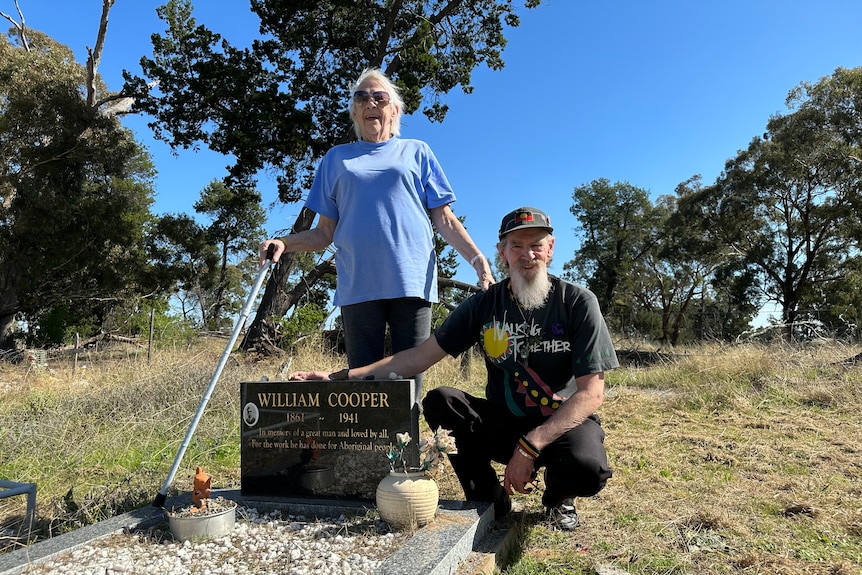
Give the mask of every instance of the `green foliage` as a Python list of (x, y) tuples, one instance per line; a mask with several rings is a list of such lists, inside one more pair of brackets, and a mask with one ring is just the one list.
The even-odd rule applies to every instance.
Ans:
[(113, 307), (103, 316), (88, 315), (87, 308), (59, 305), (35, 316), (27, 336), (27, 345), (33, 347), (60, 346), (74, 344), (76, 335), (83, 340), (97, 335), (102, 331), (118, 334), (131, 338), (138, 338), (145, 341), (149, 338), (152, 311), (153, 342), (157, 346), (187, 345), (197, 338), (198, 332), (192, 323), (172, 312), (167, 297), (157, 298), (141, 299), (129, 298)]
[(570, 210), (580, 223), (581, 245), (572, 261), (566, 263), (564, 267), (571, 279), (584, 281), (587, 287), (596, 294), (603, 309), (610, 307), (620, 286), (635, 265), (652, 245), (655, 225), (654, 210), (647, 192), (628, 183), (611, 183), (606, 179), (600, 179), (576, 188), (573, 193), (574, 202)]
[(170, 347), (178, 345), (189, 345), (198, 337), (198, 333), (194, 325), (171, 309), (169, 297), (161, 297), (136, 300), (128, 300), (122, 305), (114, 309), (106, 327), (107, 330), (146, 340), (149, 338), (150, 328), (152, 320), (153, 341), (156, 347)]
[(450, 312), (448, 308), (444, 305), (435, 302), (432, 306), (432, 319), (431, 323), (432, 327), (432, 331), (439, 327), (445, 320), (448, 316)]
[[(51, 317), (50, 342), (63, 337), (64, 326), (77, 325), (83, 329), (106, 316), (113, 304), (133, 291), (150, 291), (153, 287), (147, 280), (143, 235), (153, 197), (152, 182), (154, 171), (149, 156), (117, 119), (89, 106), (83, 96), (86, 73), (68, 48), (35, 31), (30, 31), (30, 50), (0, 36), (0, 220), (7, 224), (0, 227), (0, 346), (11, 347), (13, 321), (16, 316), (32, 322)], [(65, 307), (74, 316), (61, 321), (55, 310)]]
[(83, 338), (89, 337), (98, 333), (100, 326), (94, 317), (82, 317), (81, 310), (74, 314), (68, 305), (58, 305), (52, 308), (44, 310), (34, 318), (31, 329), (27, 337), (28, 345), (35, 347), (66, 345), (72, 343), (76, 334)]
[(802, 304), (803, 308), (813, 308), (817, 311), (811, 314), (811, 319), (820, 322), (834, 335), (843, 339), (848, 338), (854, 341), (858, 341), (860, 336), (860, 325), (862, 325), (862, 272), (858, 268), (859, 261), (855, 261), (844, 270), (842, 281), (827, 282), (817, 288), (816, 293), (806, 296)]
[(754, 138), (748, 147), (727, 163), (724, 171), (714, 184), (687, 198), (689, 213), (700, 215), (700, 228), (718, 249), (734, 254), (755, 273), (762, 297), (781, 306), (786, 338), (798, 337), (793, 325), (825, 303), (819, 295), (827, 285), (834, 291), (845, 282), (844, 269), (858, 267), (862, 200), (862, 164), (858, 161), (862, 150), (858, 127), (862, 114), (862, 69), (840, 69), (813, 85), (804, 83), (792, 91), (788, 99), (791, 110), (788, 114), (771, 117), (763, 136)]
[[(646, 336), (675, 345), (691, 338), (691, 321), (685, 313), (695, 299), (705, 302), (706, 278), (714, 266), (713, 260), (698, 250), (698, 241), (686, 232), (687, 228), (676, 209), (676, 198), (662, 195), (654, 205), (650, 200), (648, 192), (626, 183), (611, 184), (608, 180), (600, 179), (575, 189), (571, 211), (579, 220), (584, 239), (573, 260), (565, 264), (568, 279), (581, 280), (595, 293), (613, 331), (628, 336)], [(676, 189), (680, 196), (688, 192), (688, 186), (698, 186), (699, 178), (693, 178)]]
[(162, 288), (176, 293), (184, 320), (210, 330), (218, 330), (232, 325), (232, 315), (238, 312), (244, 302), (247, 288), (258, 268), (256, 258), (248, 255), (256, 252), (257, 243), (264, 234), (262, 226), (266, 215), (260, 204), (261, 197), (257, 190), (229, 187), (221, 181), (213, 181), (201, 192), (200, 199), (194, 205), (195, 211), (210, 220), (207, 225), (199, 223), (186, 214), (167, 214), (155, 220), (147, 239), (147, 249), (153, 263), (151, 273)]
[(288, 317), (281, 318), (278, 322), (281, 333), (280, 348), (287, 350), (295, 350), (297, 345), (306, 337), (311, 334), (319, 333), (322, 325), (327, 316), (326, 311), (314, 303), (310, 303), (295, 308), (292, 314)]
[(217, 269), (210, 271), (213, 283), (208, 293), (199, 292), (199, 297), (207, 303), (201, 306), (204, 324), (210, 329), (218, 329), (230, 323), (226, 312), (238, 312), (243, 302), (242, 291), (244, 275), (241, 267), (244, 262), (247, 267), (257, 267), (256, 258), (242, 262), (248, 253), (255, 253), (259, 238), (264, 236), (263, 224), (266, 218), (264, 210), (260, 206), (261, 196), (257, 190), (245, 188), (230, 188), (222, 182), (212, 181), (201, 193), (200, 200), (194, 205), (195, 211), (212, 219), (204, 231), (207, 239), (217, 247), (220, 255)]
[[(438, 278), (453, 278), (457, 270), (459, 256), (453, 247), (449, 246), (436, 229), (434, 235), (434, 248), (438, 263)], [(450, 287), (442, 287), (438, 285), (438, 299), (441, 304), (434, 304), (432, 311), (432, 328), (438, 327), (448, 314), (450, 309), (456, 306), (470, 295), (462, 290)], [(466, 216), (457, 216), (462, 225), (466, 222)]]
[(710, 338), (731, 339), (744, 332), (761, 304), (772, 301), (781, 306), (785, 337), (794, 338), (825, 334), (856, 338), (861, 303), (856, 286), (862, 265), (862, 139), (858, 126), (862, 120), (862, 68), (841, 69), (815, 83), (801, 83), (788, 97), (789, 114), (772, 116), (762, 137), (754, 137), (749, 147), (727, 162), (725, 170), (712, 186), (702, 186), (698, 175), (678, 185), (675, 196), (660, 196), (654, 206), (647, 193), (626, 183), (612, 184), (603, 178), (574, 189), (572, 212), (579, 221), (583, 241), (573, 260), (564, 264), (567, 278), (582, 282), (596, 294), (613, 330), (627, 336), (650, 336), (673, 344)]
[(219, 254), (215, 246), (210, 242), (205, 228), (188, 215), (174, 215), (168, 214), (156, 219), (147, 238), (147, 248), (152, 264), (151, 273), (162, 289), (171, 293), (177, 292), (183, 319), (203, 325), (203, 311), (198, 310), (202, 306), (199, 301), (203, 294), (212, 289), (215, 284), (218, 270)]
[[(361, 9), (354, 3), (331, 0), (253, 0), (250, 7), (259, 16), (261, 37), (248, 48), (233, 47), (220, 35), (195, 22), (190, 0), (171, 0), (157, 11), (168, 27), (163, 34), (153, 35), (153, 57), (140, 60), (145, 79), (126, 74), (127, 90), (144, 95), (136, 102), (136, 109), (152, 115), (155, 134), (175, 148), (187, 148), (202, 144), (236, 160), (230, 168), (231, 184), (249, 185), (261, 168), (277, 169), (280, 200), (287, 202), (299, 201), (319, 159), (329, 148), (354, 136), (346, 107), (349, 85), (366, 66), (382, 67), (401, 87), (408, 115), (426, 103), (422, 113), (441, 122), (448, 108), (440, 97), (459, 85), (466, 93), (472, 92), (471, 73), (481, 63), (495, 70), (503, 67), (501, 52), (505, 45), (504, 26), (515, 27), (521, 23), (509, 0), (472, 0), (444, 4), (422, 0), (363, 2)], [(146, 85), (152, 80), (159, 80), (159, 88), (150, 93)], [(540, 4), (537, 0), (524, 3), (529, 9)]]

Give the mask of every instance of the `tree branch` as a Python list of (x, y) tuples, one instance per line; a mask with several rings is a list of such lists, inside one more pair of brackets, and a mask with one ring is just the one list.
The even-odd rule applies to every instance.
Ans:
[(87, 72), (86, 86), (87, 90), (87, 103), (89, 107), (95, 109), (96, 105), (96, 92), (95, 79), (97, 70), (102, 56), (107, 29), (109, 12), (115, 1), (116, 0), (103, 0), (103, 7), (95, 47), (91, 49), (87, 47), (88, 54), (89, 54), (86, 66)]
[[(401, 51), (407, 47), (416, 45), (424, 39), (419, 33), (420, 27), (417, 26), (415, 35), (409, 41), (405, 43), (391, 61), (384, 73), (391, 78), (399, 71), (403, 63), (401, 56)], [(426, 20), (430, 23), (432, 30), (444, 19), (456, 11), (459, 6), (463, 3), (463, 0), (451, 0), (448, 4), (441, 9), (437, 14), (430, 15)], [(388, 45), (389, 37), (383, 39), (384, 45), (384, 51)], [(400, 1), (397, 8), (400, 10)]]
[(21, 21), (20, 24), (7, 14), (1, 11), (0, 12), (0, 16), (2, 16), (11, 22), (16, 29), (23, 46), (27, 52), (31, 52), (26, 33), (26, 26), (24, 17), (19, 5), (18, 0), (15, 0), (15, 6)]
[(382, 28), (380, 36), (380, 45), (376, 55), (371, 59), (370, 64), (376, 67), (380, 67), (387, 52), (390, 38), (396, 21), (403, 4), (403, 0), (396, 0), (390, 8), (388, 17), (385, 26)]

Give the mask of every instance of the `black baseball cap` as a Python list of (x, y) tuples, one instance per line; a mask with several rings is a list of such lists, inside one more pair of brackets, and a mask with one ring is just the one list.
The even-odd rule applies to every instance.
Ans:
[(549, 216), (542, 211), (532, 207), (522, 207), (509, 212), (502, 220), (499, 232), (499, 238), (501, 239), (507, 234), (516, 230), (528, 228), (542, 228), (547, 229), (549, 233), (553, 232)]

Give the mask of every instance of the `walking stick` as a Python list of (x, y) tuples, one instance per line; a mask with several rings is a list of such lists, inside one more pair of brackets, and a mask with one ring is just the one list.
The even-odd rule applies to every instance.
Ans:
[(267, 252), (266, 259), (257, 277), (233, 330), (232, 334), (186, 433), (185, 437), (177, 453), (172, 466), (159, 492), (152, 503), (154, 507), (160, 508), (164, 507), (170, 485), (172, 482), (205, 408), (214, 390), (216, 384), (227, 361), (235, 343), (250, 313), (251, 308), (270, 267), (275, 246), (271, 244)]

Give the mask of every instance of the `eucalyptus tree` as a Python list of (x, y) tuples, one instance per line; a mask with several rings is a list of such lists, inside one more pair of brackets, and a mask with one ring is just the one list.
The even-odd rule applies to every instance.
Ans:
[(697, 258), (690, 257), (690, 252), (686, 249), (687, 239), (678, 228), (671, 229), (669, 223), (675, 212), (675, 197), (666, 195), (658, 198), (656, 205), (652, 209), (652, 220), (655, 224), (645, 244), (647, 248), (639, 258), (633, 262), (624, 284), (632, 302), (637, 302), (642, 319), (646, 321), (648, 313), (656, 319), (655, 334), (660, 342), (675, 345), (679, 342), (680, 335), (689, 306), (696, 296), (702, 296), (705, 272)]
[(654, 208), (657, 225), (653, 245), (641, 260), (632, 275), (641, 278), (641, 283), (650, 287), (653, 299), (644, 301), (644, 306), (652, 306), (660, 316), (660, 341), (675, 345), (684, 341), (702, 340), (708, 337), (720, 339), (735, 337), (747, 328), (757, 306), (734, 299), (734, 307), (718, 313), (718, 309), (739, 291), (751, 286), (741, 283), (747, 276), (741, 273), (735, 276), (735, 282), (727, 284), (719, 280), (719, 273), (724, 268), (734, 267), (735, 262), (713, 244), (699, 231), (696, 218), (692, 222), (690, 213), (679, 207), (685, 198), (703, 189), (700, 176), (696, 175), (681, 183), (675, 188), (675, 195), (664, 195), (659, 197)]
[(840, 288), (846, 279), (846, 269), (858, 268), (860, 216), (862, 212), (862, 120), (862, 68), (850, 70), (842, 69), (814, 84), (803, 83), (791, 92), (787, 101), (790, 113), (772, 117), (763, 136), (754, 138), (748, 147), (728, 162), (716, 183), (687, 198), (690, 209), (700, 212), (702, 230), (721, 248), (757, 270), (763, 300), (776, 302), (781, 306), (785, 337), (792, 339), (794, 326), (809, 313), (802, 308), (823, 304), (820, 295)]
[(690, 311), (675, 318), (670, 341), (674, 343), (679, 340), (682, 323), (687, 322), (693, 339), (702, 340), (709, 339), (726, 340), (733, 339), (750, 328), (750, 322), (759, 307), (751, 266), (718, 243), (701, 228), (702, 220), (701, 207), (695, 198), (704, 191), (701, 177), (697, 175), (676, 186), (674, 198), (660, 198), (660, 202), (672, 207), (663, 226), (664, 231), (659, 250), (661, 260), (671, 274), (682, 279), (689, 278), (692, 289), (686, 291), (690, 298), (685, 305)]
[[(457, 87), (470, 94), (472, 71), (482, 63), (495, 71), (503, 68), (504, 29), (521, 23), (511, 0), (358, 0), (251, 0), (251, 9), (260, 19), (260, 36), (247, 47), (233, 47), (219, 34), (196, 22), (189, 0), (171, 0), (157, 11), (168, 27), (163, 34), (153, 35), (153, 57), (140, 60), (144, 78), (126, 74), (128, 90), (142, 95), (135, 108), (151, 115), (154, 133), (175, 148), (208, 147), (233, 158), (228, 185), (249, 185), (262, 168), (276, 172), (280, 201), (298, 202), (309, 185), (317, 162), (330, 147), (354, 138), (347, 107), (349, 85), (365, 67), (379, 67), (401, 87), (407, 115), (419, 110), (434, 121), (444, 121), (448, 108), (442, 96)], [(282, 316), (294, 302), (285, 286), (294, 257), (287, 253), (271, 277), (244, 346), (258, 342), (268, 316)], [(303, 208), (291, 228), (294, 232), (310, 228), (315, 216)], [(147, 94), (146, 83), (158, 81), (158, 88)], [(540, 0), (525, 0), (526, 8), (538, 6)]]
[(657, 215), (647, 191), (625, 182), (612, 183), (607, 179), (601, 178), (575, 188), (573, 194), (573, 205), (569, 208), (579, 224), (574, 233), (582, 238), (573, 260), (564, 263), (565, 276), (583, 284), (596, 294), (600, 305), (609, 315), (616, 330), (629, 330), (636, 312), (632, 295), (641, 288), (634, 285), (642, 279), (632, 275), (636, 266), (655, 245), (655, 231), (658, 224)]
[(150, 290), (142, 273), (145, 269), (144, 228), (150, 216), (154, 170), (148, 155), (108, 109), (111, 98), (96, 72), (98, 47), (87, 66), (77, 63), (71, 50), (42, 33), (23, 27), (23, 18), (8, 35), (0, 35), (0, 347), (14, 347), (15, 318), (27, 320), (32, 328), (56, 308), (63, 307), (91, 326), (96, 329), (115, 303)]

